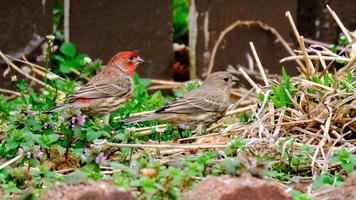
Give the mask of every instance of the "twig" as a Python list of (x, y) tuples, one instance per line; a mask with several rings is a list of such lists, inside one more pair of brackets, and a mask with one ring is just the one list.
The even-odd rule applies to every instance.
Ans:
[[(324, 47), (329, 48), (332, 44), (319, 41), (314, 40), (309, 38), (304, 38), (305, 43), (313, 45), (323, 46)], [(340, 46), (338, 46), (335, 48), (339, 51), (343, 50), (344, 48)], [(350, 52), (350, 50), (347, 50), (347, 52)]]
[(327, 8), (329, 12), (332, 16), (342, 31), (349, 43), (353, 42), (352, 41), (352, 38), (349, 33), (349, 32), (345, 27), (335, 12), (331, 9), (329, 5), (326, 5)]
[(5, 93), (6, 93), (14, 95), (18, 96), (22, 95), (18, 92), (6, 89), (0, 88), (0, 92)]
[(247, 74), (242, 68), (239, 68), (239, 70), (244, 77), (255, 89), (257, 94), (261, 92), (261, 90), (257, 85)]
[(62, 91), (54, 89), (54, 88), (50, 86), (45, 84), (45, 83), (30, 75), (25, 73), (19, 68), (11, 61), (4, 55), (2, 51), (0, 51), (0, 57), (2, 57), (5, 62), (19, 73), (38, 84), (53, 91), (57, 91), (59, 94), (64, 95), (64, 93)]
[(306, 65), (307, 69), (306, 67), (306, 72), (307, 78), (310, 78), (315, 72), (314, 66), (313, 65), (309, 57), (308, 58), (308, 54), (305, 47), (304, 38), (303, 36), (300, 36), (298, 40), (298, 41), (300, 45)]
[[(297, 38), (297, 39), (299, 43), (299, 40), (300, 36), (295, 24), (291, 15), (289, 11), (288, 12), (287, 10), (286, 15), (289, 21), (291, 26), (296, 38)], [(301, 69), (305, 72), (306, 72), (306, 69), (304, 65), (300, 65)]]
[(151, 84), (155, 84), (170, 85), (175, 85), (181, 87), (179, 86), (183, 86), (187, 83), (183, 82), (169, 81), (165, 80), (151, 79)]
[(235, 114), (244, 112), (249, 111), (252, 109), (251, 106), (245, 106), (247, 107), (239, 108), (234, 110), (228, 111), (227, 112), (225, 115), (226, 116), (234, 115)]
[[(321, 56), (322, 59), (327, 60), (334, 60), (339, 61), (350, 62), (351, 60), (352, 59), (344, 57), (338, 56), (340, 57), (325, 56)], [(280, 60), (281, 63), (288, 61), (299, 59), (304, 59), (304, 56), (302, 55), (295, 55), (297, 56), (292, 56), (286, 57)], [(318, 60), (319, 58), (319, 56), (315, 55), (308, 55), (307, 57), (310, 59)]]
[(269, 86), (269, 83), (267, 77), (265, 73), (262, 65), (258, 55), (254, 46), (253, 42), (249, 42), (253, 55), (256, 61), (258, 67), (263, 79), (266, 86)]
[[(289, 55), (295, 56), (295, 54), (286, 41), (278, 32), (276, 29), (260, 21), (250, 21), (252, 20), (243, 21), (237, 20), (224, 29), (220, 34), (216, 42), (213, 47), (208, 67), (208, 75), (211, 73), (213, 68), (216, 54), (219, 46), (226, 34), (233, 30), (235, 28), (241, 26), (251, 26), (253, 25), (258, 27), (264, 30), (272, 33), (277, 39), (277, 41), (281, 42), (282, 46), (291, 54)], [(302, 63), (298, 60), (296, 60), (297, 64), (301, 67), (304, 67)]]
[(145, 148), (168, 149), (204, 149), (221, 148), (225, 148), (229, 145), (223, 144), (129, 144), (115, 143), (105, 142), (102, 144), (100, 144), (100, 146), (111, 147), (116, 147), (121, 148), (125, 147), (140, 148)]
[(0, 51), (0, 55), (5, 62), (19, 73), (26, 77), (27, 78), (42, 86), (45, 86), (45, 83), (26, 73), (25, 73), (19, 68), (11, 61), (1, 52), (3, 51)]
[(14, 163), (19, 160), (23, 158), (22, 157), (25, 155), (21, 154), (17, 156), (6, 162), (0, 166), (0, 170), (12, 164), (13, 163)]

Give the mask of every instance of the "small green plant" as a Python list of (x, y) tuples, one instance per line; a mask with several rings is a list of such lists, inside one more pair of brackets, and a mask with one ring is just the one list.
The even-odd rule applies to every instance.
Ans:
[(101, 66), (101, 62), (99, 61), (92, 62), (90, 58), (87, 56), (83, 54), (77, 54), (77, 51), (75, 45), (69, 42), (62, 44), (59, 49), (59, 53), (57, 53), (54, 57), (55, 60), (58, 64), (58, 69), (55, 69), (55, 73), (66, 75), (67, 75), (74, 72), (73, 71), (81, 72), (79, 77), (82, 76), (82, 77), (87, 76), (91, 77), (91, 76), (95, 75), (95, 73)]
[(343, 35), (339, 37), (337, 44), (335, 44), (329, 45), (331, 46), (329, 48), (332, 52), (337, 53), (337, 48), (338, 46), (345, 47), (350, 43), (348, 42), (347, 38)]
[(245, 142), (238, 138), (237, 138), (233, 140), (232, 140), (229, 145), (225, 149), (226, 154), (230, 156), (236, 155), (236, 151), (239, 149), (243, 148), (245, 146)]
[(322, 185), (326, 185), (339, 186), (343, 184), (343, 179), (341, 175), (341, 174), (332, 175), (328, 173), (325, 173), (318, 177), (318, 179), (313, 183), (312, 187), (315, 189), (316, 189), (322, 186)]
[(356, 155), (349, 152), (344, 148), (341, 148), (333, 158), (331, 162), (335, 164), (340, 164), (341, 168), (348, 174), (351, 174), (354, 170), (356, 166)]
[[(291, 98), (293, 95), (293, 88), (291, 84), (290, 78), (286, 72), (285, 68), (283, 66), (282, 69), (282, 77), (283, 81), (281, 81), (277, 87), (275, 86), (271, 86), (272, 91), (271, 94), (270, 99), (274, 105), (275, 107), (280, 108), (287, 107), (291, 105)], [(265, 96), (261, 93), (259, 96), (260, 101), (263, 101), (264, 97)]]
[(302, 192), (294, 190), (292, 193), (293, 199), (296, 200), (312, 200), (312, 198), (307, 196), (307, 195), (302, 193)]

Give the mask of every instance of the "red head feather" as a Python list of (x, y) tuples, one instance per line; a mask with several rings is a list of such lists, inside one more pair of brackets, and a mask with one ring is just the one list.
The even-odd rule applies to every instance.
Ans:
[(111, 58), (111, 59), (107, 64), (108, 67), (114, 66), (118, 66), (122, 67), (129, 72), (131, 76), (133, 76), (135, 72), (136, 67), (134, 62), (132, 62), (133, 58), (138, 58), (139, 56), (136, 52), (132, 51), (123, 51), (116, 54), (116, 55)]

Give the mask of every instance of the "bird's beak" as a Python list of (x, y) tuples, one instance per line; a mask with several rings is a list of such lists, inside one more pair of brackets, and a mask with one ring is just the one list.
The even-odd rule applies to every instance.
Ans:
[(233, 76), (232, 77), (232, 81), (236, 82), (240, 81), (237, 77)]
[(136, 59), (137, 64), (144, 64), (145, 62), (142, 58), (138, 57)]
[(231, 85), (237, 85), (239, 82), (240, 81), (237, 77), (233, 76), (232, 77), (232, 81)]

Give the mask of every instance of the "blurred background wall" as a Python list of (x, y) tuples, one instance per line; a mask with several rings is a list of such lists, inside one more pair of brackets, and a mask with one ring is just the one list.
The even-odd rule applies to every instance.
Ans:
[[(78, 52), (84, 53), (95, 59), (100, 58), (105, 64), (110, 57), (118, 51), (129, 49), (138, 51), (147, 62), (139, 71), (142, 77), (150, 77), (164, 79), (171, 79), (178, 69), (186, 74), (187, 60), (174, 53), (173, 46), (173, 31), (172, 17), (174, 12), (171, 0), (125, 0), (115, 1), (105, 0), (97, 1), (71, 0), (70, 5), (69, 20), (70, 24), (69, 29), (70, 41), (76, 45)], [(219, 36), (220, 32), (236, 20), (258, 20), (273, 27), (293, 46), (295, 41), (285, 14), (287, 10), (291, 12), (296, 22), (301, 34), (310, 39), (329, 43), (333, 43), (337, 41), (340, 31), (326, 10), (325, 3), (329, 3), (339, 16), (347, 28), (351, 30), (356, 30), (356, 0), (337, 0), (333, 1), (319, 0), (253, 0), (198, 0), (195, 2), (197, 13), (197, 70), (199, 75), (206, 72), (209, 57), (213, 46)], [(14, 1), (0, 0), (0, 50), (6, 53), (19, 56), (23, 54), (35, 62), (35, 55), (42, 51), (34, 43), (42, 43), (41, 39), (36, 40), (35, 34), (43, 38), (47, 35), (52, 33), (53, 7), (56, 1), (52, 0), (18, 0)], [(281, 70), (279, 60), (288, 54), (279, 43), (275, 43), (275, 39), (271, 33), (256, 27), (241, 27), (235, 29), (226, 35), (217, 52), (215, 60), (214, 71), (225, 70), (227, 65), (248, 65), (246, 54), (251, 52), (247, 42), (253, 41), (263, 64), (270, 72), (278, 74)], [(287, 69), (290, 73), (296, 73), (295, 63), (286, 63)], [(1, 76), (1, 87), (9, 87), (7, 79)], [(182, 43), (188, 44), (187, 34), (181, 38)], [(1, 75), (6, 67), (2, 65), (0, 71)], [(178, 78), (183, 80), (188, 77)]]

